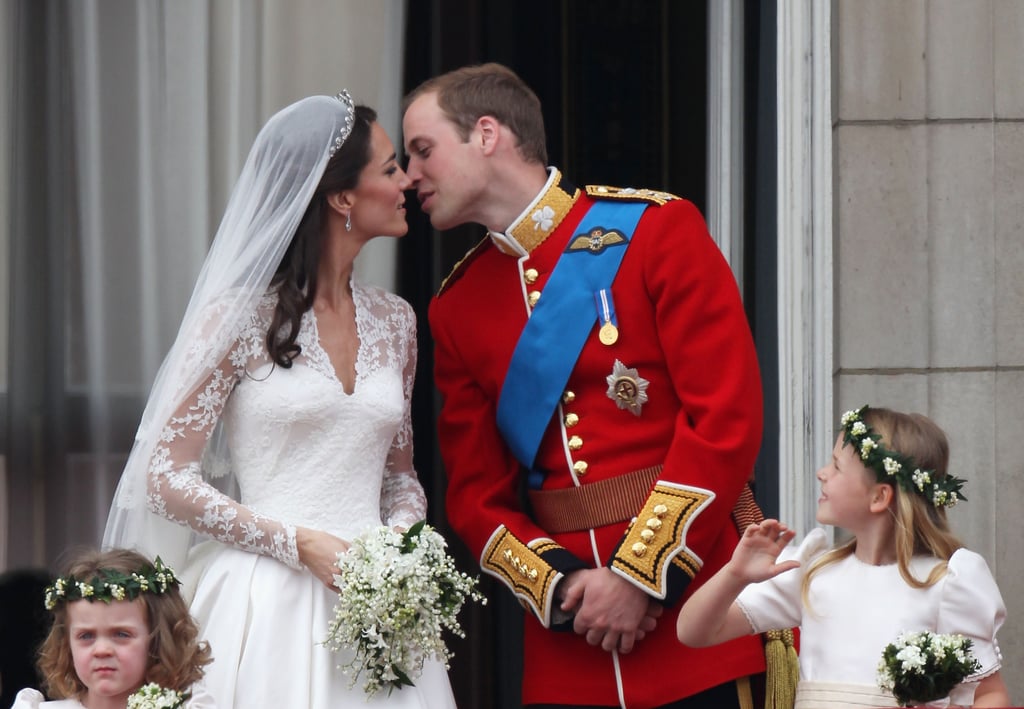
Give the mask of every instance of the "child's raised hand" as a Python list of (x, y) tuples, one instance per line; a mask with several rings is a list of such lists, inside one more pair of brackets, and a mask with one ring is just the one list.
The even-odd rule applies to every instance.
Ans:
[(731, 572), (742, 579), (744, 583), (750, 583), (763, 581), (800, 566), (799, 560), (790, 560), (776, 563), (777, 558), (794, 537), (795, 532), (777, 520), (767, 519), (758, 524), (752, 524), (746, 529), (734, 551), (732, 559), (729, 564)]

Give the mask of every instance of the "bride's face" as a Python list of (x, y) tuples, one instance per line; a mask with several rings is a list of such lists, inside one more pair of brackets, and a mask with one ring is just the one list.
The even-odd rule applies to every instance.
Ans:
[(411, 182), (398, 163), (394, 146), (384, 129), (376, 122), (371, 125), (370, 160), (360, 174), (359, 181), (355, 189), (351, 191), (352, 204), (351, 217), (353, 230), (368, 236), (403, 236), (407, 231), (405, 200), (405, 190), (410, 188)]

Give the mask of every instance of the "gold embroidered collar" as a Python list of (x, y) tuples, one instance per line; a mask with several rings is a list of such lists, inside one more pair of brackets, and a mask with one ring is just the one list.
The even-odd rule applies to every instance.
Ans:
[(566, 180), (557, 168), (550, 168), (550, 175), (548, 181), (537, 197), (504, 233), (490, 232), (490, 236), (496, 247), (505, 254), (516, 256), (525, 256), (541, 244), (558, 226), (571, 209), (580, 195), (580, 190)]

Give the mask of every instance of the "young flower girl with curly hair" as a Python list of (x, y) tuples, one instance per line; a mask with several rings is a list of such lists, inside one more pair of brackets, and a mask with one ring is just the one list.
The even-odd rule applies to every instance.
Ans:
[(12, 709), (74, 709), (124, 709), (131, 706), (140, 709), (212, 709), (216, 705), (202, 687), (203, 667), (210, 662), (210, 646), (198, 640), (198, 630), (179, 591), (179, 582), (170, 568), (130, 550), (114, 549), (102, 552), (90, 551), (79, 554), (68, 565), (67, 572), (46, 589), (45, 605), (53, 614), (53, 625), (40, 650), (38, 663), (48, 695), (56, 701), (44, 701), (43, 695), (34, 689), (25, 689), (18, 693)]
[(728, 564), (692, 595), (680, 612), (676, 625), (680, 642), (697, 647), (720, 643), (741, 635), (800, 626), (800, 679), (796, 689), (796, 707), (898, 706), (893, 695), (879, 686), (879, 665), (884, 649), (901, 634), (925, 631), (933, 634), (960, 635), (970, 640), (978, 668), (953, 690), (948, 701), (953, 705), (1008, 706), (1011, 701), (1000, 673), (1001, 657), (996, 637), (1006, 612), (999, 590), (982, 556), (965, 549), (948, 528), (945, 510), (961, 499), (962, 480), (947, 474), (948, 444), (944, 432), (926, 416), (865, 407), (845, 414), (830, 462), (816, 473), (821, 485), (817, 522), (846, 529), (853, 537), (829, 550), (824, 530), (815, 528), (797, 548), (787, 547), (796, 534), (775, 519), (748, 527)]

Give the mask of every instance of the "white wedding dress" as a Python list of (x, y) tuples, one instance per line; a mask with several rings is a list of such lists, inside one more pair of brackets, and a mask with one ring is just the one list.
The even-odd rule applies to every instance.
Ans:
[[(304, 314), (298, 341), (302, 351), (289, 369), (272, 365), (266, 352), (265, 338), (275, 299), (268, 295), (237, 338), (230, 354), (166, 428), (149, 473), (149, 508), (210, 538), (194, 547), (180, 576), (203, 638), (210, 643), (214, 662), (208, 666), (205, 681), (218, 707), (327, 709), (374, 706), (401, 709), (455, 707), (444, 664), (430, 660), (412, 687), (380, 692), (367, 702), (361, 679), (355, 684), (337, 667), (349, 659), (322, 646), (338, 597), (297, 560), (295, 526), (318, 528), (348, 540), (382, 523), (406, 527), (425, 516), (426, 500), (412, 466), (412, 442), (409, 407), (416, 362), (415, 320), (409, 304), (392, 294), (352, 282), (359, 344), (354, 390), (347, 394), (320, 342), (314, 312)], [(222, 418), (230, 471), (238, 485), (238, 503), (201, 479), (199, 461), (207, 437)]]

